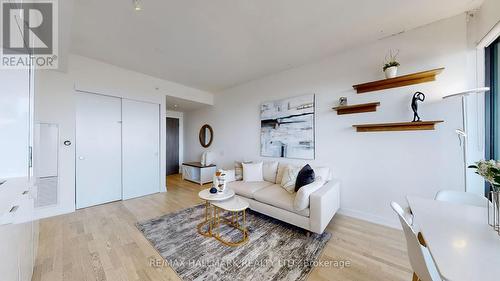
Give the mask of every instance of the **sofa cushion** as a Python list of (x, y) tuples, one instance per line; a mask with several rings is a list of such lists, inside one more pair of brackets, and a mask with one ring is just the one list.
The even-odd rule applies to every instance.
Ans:
[(241, 196), (246, 197), (251, 199), (254, 198), (254, 193), (259, 190), (274, 184), (269, 182), (264, 181), (258, 182), (249, 182), (239, 181), (235, 181), (233, 182), (227, 183), (227, 187), (231, 188), (235, 193)]
[[(323, 180), (328, 181), (332, 180), (332, 172), (330, 168), (328, 167), (311, 165), (312, 169), (314, 170), (315, 174), (316, 177), (320, 176)], [(281, 183), (284, 172), (289, 164), (285, 163), (279, 163), (278, 168), (276, 179), (277, 184)], [(298, 166), (303, 167), (305, 164), (303, 165), (295, 165)]]
[(276, 183), (278, 183), (276, 181), (278, 166), (278, 162), (272, 161), (274, 162), (264, 162), (263, 165), (263, 176), (264, 180), (269, 182)]
[(288, 165), (288, 164), (283, 163), (279, 163), (277, 172), (276, 179), (275, 183), (280, 184), (281, 184), (284, 172), (286, 169)]
[(278, 184), (276, 184), (257, 190), (254, 194), (254, 199), (262, 203), (268, 204), (277, 207), (297, 214), (305, 217), (309, 217), (310, 212), (308, 207), (300, 211), (294, 209), (294, 202), (295, 196), (284, 189)]
[(286, 191), (290, 193), (294, 193), (295, 191), (295, 187), (296, 181), (298, 174), (302, 167), (298, 166), (290, 165), (288, 165), (283, 174), (281, 185)]
[(307, 164), (298, 173), (295, 185), (295, 192), (297, 192), (300, 188), (313, 182), (314, 182), (315, 178), (315, 173), (313, 169), (311, 168), (309, 164)]
[(303, 210), (307, 208), (309, 208), (310, 202), (310, 195), (319, 189), (324, 186), (325, 182), (321, 177), (317, 177), (313, 182), (300, 188), (296, 194), (294, 200), (294, 209), (298, 211)]
[(314, 168), (315, 175), (316, 177), (320, 177), (325, 181), (327, 182), (331, 180), (332, 179), (332, 175), (331, 170), (329, 167), (320, 167), (312, 166), (313, 170)]
[(251, 161), (247, 162), (240, 162), (236, 161), (234, 162), (235, 176), (235, 180), (239, 181), (243, 180), (243, 168), (242, 163), (252, 163)]
[(263, 162), (259, 162), (257, 163), (242, 163), (243, 169), (243, 181), (246, 182), (259, 182), (264, 181), (263, 176), (262, 165), (263, 167)]

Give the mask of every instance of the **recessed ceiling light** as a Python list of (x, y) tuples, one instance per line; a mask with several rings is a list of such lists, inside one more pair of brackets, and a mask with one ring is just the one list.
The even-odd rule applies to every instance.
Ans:
[(140, 0), (133, 0), (134, 10), (136, 11), (140, 11), (142, 10), (142, 6)]
[(174, 104), (174, 108), (177, 108), (179, 106), (176, 104)]

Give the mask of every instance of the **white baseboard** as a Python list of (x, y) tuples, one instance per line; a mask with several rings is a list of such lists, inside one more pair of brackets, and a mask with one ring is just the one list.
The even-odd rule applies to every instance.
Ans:
[(362, 220), (377, 224), (383, 225), (389, 227), (397, 229), (401, 229), (401, 226), (397, 220), (389, 220), (385, 218), (368, 213), (363, 212), (351, 209), (341, 208), (337, 213), (347, 216), (356, 218)]
[(52, 207), (48, 206), (50, 207), (47, 207), (35, 208), (34, 219), (36, 220), (40, 220), (40, 219), (52, 217), (70, 213), (75, 212), (75, 208), (68, 208), (64, 209), (56, 206)]

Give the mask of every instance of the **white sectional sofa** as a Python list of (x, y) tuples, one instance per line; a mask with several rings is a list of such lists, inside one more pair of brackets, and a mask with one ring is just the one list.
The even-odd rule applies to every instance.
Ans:
[(280, 185), (282, 174), (287, 165), (280, 163), (274, 177), (266, 176), (264, 181), (252, 182), (238, 181), (234, 181), (227, 183), (227, 187), (231, 188), (237, 195), (250, 203), (250, 209), (315, 233), (321, 234), (325, 229), (333, 217), (340, 206), (340, 181), (332, 178), (329, 168), (320, 168), (323, 174), (327, 174), (324, 184), (318, 189), (310, 194), (308, 207), (303, 209), (298, 210), (294, 204), (296, 193), (291, 194), (284, 189)]

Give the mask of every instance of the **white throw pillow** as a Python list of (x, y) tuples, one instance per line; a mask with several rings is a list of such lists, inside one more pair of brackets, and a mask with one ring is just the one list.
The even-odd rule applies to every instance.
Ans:
[(243, 171), (243, 181), (248, 182), (258, 182), (263, 181), (263, 171), (262, 167), (264, 163), (261, 162), (257, 163), (242, 163)]
[(284, 172), (286, 169), (288, 165), (289, 164), (279, 163), (276, 178), (276, 182), (277, 184), (281, 184)]
[(269, 182), (276, 183), (276, 179), (278, 167), (278, 162), (264, 162), (263, 165), (263, 178), (264, 180)]
[(243, 168), (242, 163), (252, 163), (251, 161), (249, 162), (240, 162), (236, 161), (234, 162), (235, 172), (235, 177), (236, 181), (242, 181), (243, 179)]
[(313, 168), (316, 177), (320, 177), (325, 181), (330, 181), (331, 179), (331, 171), (329, 167), (320, 167), (310, 166)]
[(307, 185), (303, 186), (298, 190), (294, 200), (294, 206), (293, 206), (296, 211), (301, 211), (309, 207), (310, 203), (310, 195), (319, 189), (323, 186), (324, 186), (325, 182), (321, 177), (316, 177), (314, 182), (311, 183)]
[(302, 167), (298, 166), (288, 165), (286, 169), (284, 170), (282, 179), (281, 184), (282, 187), (290, 193), (294, 193), (295, 191), (295, 186), (297, 177)]

